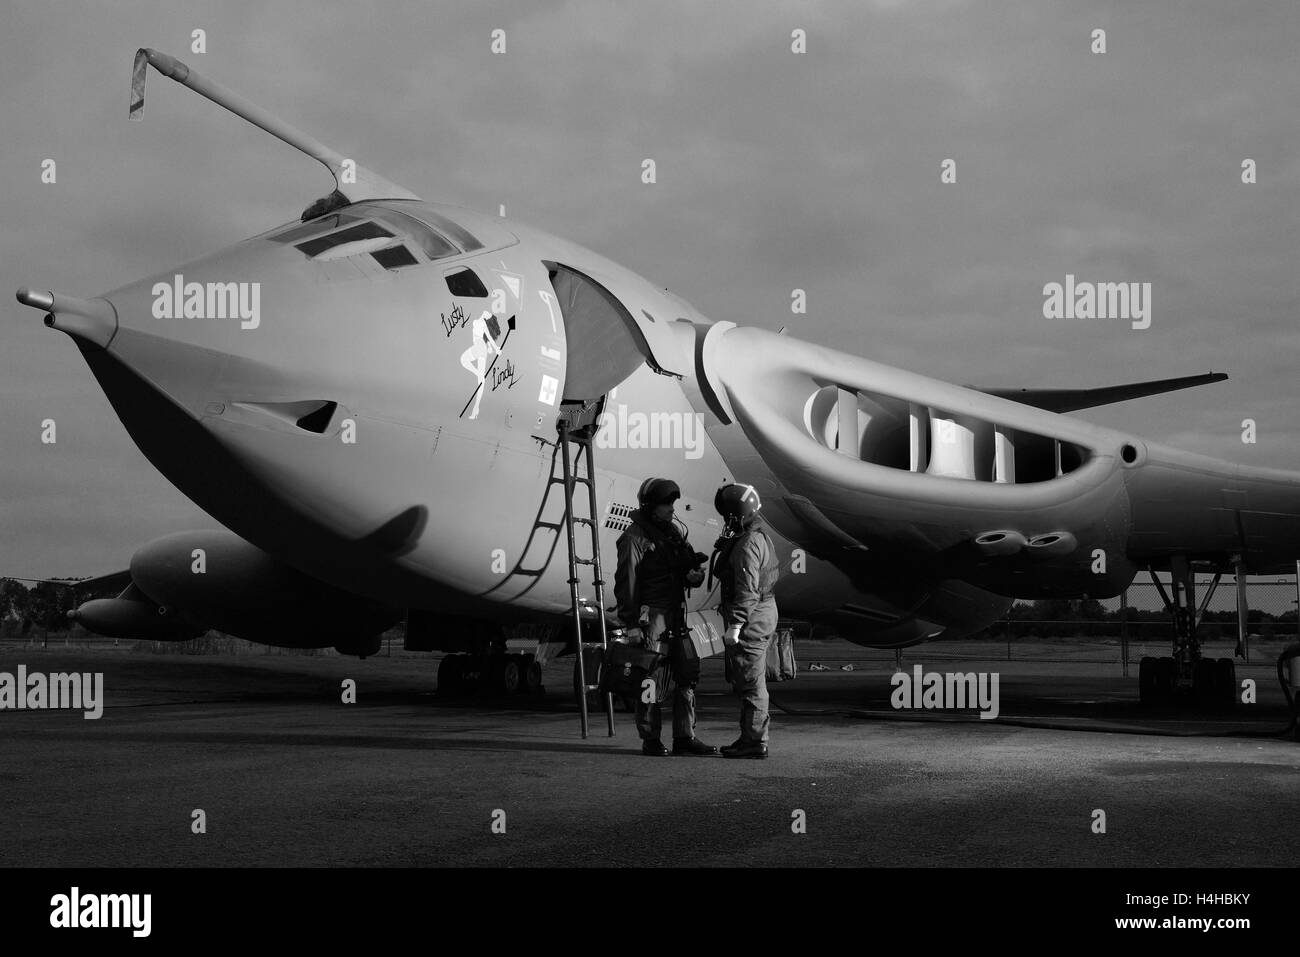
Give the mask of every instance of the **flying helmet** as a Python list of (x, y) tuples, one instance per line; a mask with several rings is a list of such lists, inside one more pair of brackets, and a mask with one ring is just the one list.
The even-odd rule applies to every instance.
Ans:
[(748, 485), (730, 484), (719, 489), (715, 496), (715, 507), (728, 523), (736, 522), (743, 523), (747, 521), (762, 508), (760, 498), (754, 487)]
[(644, 507), (653, 507), (658, 505), (670, 503), (681, 497), (680, 489), (676, 482), (668, 479), (653, 477), (645, 479), (638, 492), (638, 503)]

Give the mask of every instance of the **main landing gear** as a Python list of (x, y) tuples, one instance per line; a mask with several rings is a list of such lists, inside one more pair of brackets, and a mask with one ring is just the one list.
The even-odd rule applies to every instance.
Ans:
[(1196, 634), (1198, 625), (1220, 581), (1221, 573), (1217, 571), (1198, 608), (1196, 600), (1194, 574), (1186, 557), (1176, 556), (1171, 563), (1171, 596), (1152, 569), (1147, 569), (1173, 619), (1175, 631), (1171, 656), (1141, 658), (1139, 669), (1140, 701), (1143, 707), (1169, 706), (1186, 697), (1198, 711), (1231, 710), (1236, 705), (1238, 690), (1234, 658), (1211, 659), (1203, 656), (1201, 644)]
[(508, 653), (495, 651), (487, 654), (454, 653), (445, 656), (439, 666), (436, 688), (440, 694), (468, 694), (478, 692), (509, 695), (519, 694), (532, 695), (542, 693), (542, 667), (532, 654)]

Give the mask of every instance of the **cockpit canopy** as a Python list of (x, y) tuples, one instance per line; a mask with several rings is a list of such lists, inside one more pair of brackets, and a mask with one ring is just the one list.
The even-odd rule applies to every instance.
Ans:
[(457, 256), (482, 249), (484, 244), (461, 225), (425, 207), (420, 207), (418, 217), (385, 206), (358, 204), (268, 234), (265, 238), (273, 242), (292, 245), (309, 260), (321, 262), (368, 254), (385, 269), (397, 269)]

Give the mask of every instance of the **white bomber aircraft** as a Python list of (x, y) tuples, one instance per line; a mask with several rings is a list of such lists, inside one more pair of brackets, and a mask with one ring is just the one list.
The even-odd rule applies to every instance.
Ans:
[[(89, 300), (23, 288), (18, 300), (46, 312), (46, 325), (70, 334), (138, 447), (168, 479), (230, 531), (176, 533), (143, 546), (130, 561), (130, 584), (118, 598), (86, 602), (73, 616), (101, 634), (181, 640), (210, 627), (267, 644), (374, 653), (381, 632), (406, 617), (408, 648), (446, 651), (439, 685), (480, 675), (508, 688), (540, 685), (540, 660), (506, 652), (506, 637), (533, 633), (542, 659), (591, 618), (605, 634), (598, 603), (580, 597), (574, 567), (613, 568), (613, 547), (647, 475), (671, 476), (683, 489), (678, 513), (698, 548), (720, 532), (711, 502), (719, 485), (736, 480), (758, 489), (784, 563), (777, 596), (783, 618), (864, 645), (890, 648), (972, 633), (999, 619), (1016, 597), (1115, 597), (1142, 570), (1171, 572), (1176, 631), (1170, 656), (1142, 661), (1142, 699), (1158, 700), (1189, 684), (1204, 703), (1234, 700), (1234, 661), (1201, 656), (1193, 571), (1289, 572), (1300, 553), (1300, 473), (1244, 467), (1150, 443), (1061, 413), (1226, 378), (1217, 374), (1090, 390), (978, 391), (758, 329), (709, 320), (681, 299), (590, 250), (512, 221), (421, 200), (165, 55), (145, 48), (136, 57), (131, 114), (140, 117), (148, 65), (325, 163), (338, 187), (296, 221)], [(719, 595), (698, 588), (689, 598), (692, 626), (707, 629)]]

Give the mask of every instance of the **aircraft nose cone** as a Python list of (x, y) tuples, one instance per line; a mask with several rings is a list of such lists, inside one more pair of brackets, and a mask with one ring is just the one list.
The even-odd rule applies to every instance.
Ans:
[(104, 298), (87, 299), (24, 287), (17, 291), (16, 298), (20, 303), (46, 312), (45, 325), (66, 333), (82, 344), (101, 349), (107, 348), (118, 329), (117, 313), (112, 304)]

